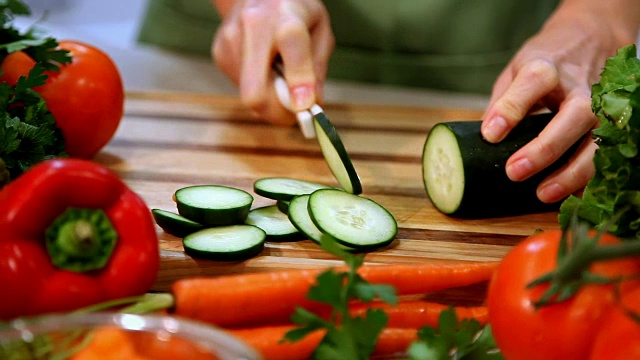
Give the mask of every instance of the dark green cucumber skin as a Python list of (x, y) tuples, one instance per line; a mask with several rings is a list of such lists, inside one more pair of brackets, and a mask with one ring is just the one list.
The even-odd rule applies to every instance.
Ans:
[(288, 214), (289, 205), (290, 201), (284, 200), (278, 200), (276, 203), (276, 205), (280, 211), (286, 214)]
[(333, 144), (341, 159), (349, 176), (353, 189), (352, 193), (358, 195), (363, 191), (360, 179), (339, 135), (329, 120), (324, 113), (320, 113), (314, 116), (314, 120), (318, 123)]
[[(152, 209), (152, 214), (156, 222), (165, 232), (174, 236), (182, 238), (205, 227), (203, 225), (195, 222), (191, 222), (190, 220), (182, 221), (178, 219), (166, 216), (163, 215), (162, 210), (156, 209)], [(176, 214), (180, 216), (182, 215)]]
[(198, 250), (186, 247), (185, 245), (184, 249), (185, 253), (193, 258), (197, 258), (218, 261), (241, 261), (249, 259), (254, 257), (260, 254), (264, 249), (264, 243), (260, 244), (262, 245), (256, 247), (249, 250), (245, 250), (233, 252), (219, 253)]
[(539, 135), (553, 117), (553, 112), (536, 115), (528, 116), (519, 123), (502, 142), (495, 144), (490, 143), (483, 139), (480, 131), (481, 121), (471, 121), (449, 122), (443, 124), (453, 131), (457, 139), (463, 162), (465, 183), (464, 194), (460, 205), (456, 211), (446, 215), (462, 218), (485, 218), (510, 216), (542, 212), (557, 211), (562, 201), (550, 204), (543, 203), (537, 198), (536, 189), (543, 179), (564, 165), (575, 152), (580, 142), (575, 144), (554, 163), (534, 176), (524, 181), (518, 182), (511, 181), (506, 174), (505, 167), (508, 158), (518, 150)]
[[(260, 245), (253, 248), (235, 251), (221, 252), (213, 252), (195, 249), (182, 245), (186, 254), (194, 258), (207, 259), (207, 260), (222, 261), (220, 262), (227, 261), (229, 262), (234, 261), (241, 261), (249, 259), (254, 257), (258, 255), (263, 251), (265, 246), (265, 242), (263, 240)], [(189, 240), (186, 236), (183, 240), (183, 244), (185, 240)], [(266, 239), (266, 233), (265, 236)]]
[(239, 224), (243, 223), (246, 219), (251, 208), (251, 204), (246, 206), (234, 209), (227, 209), (223, 210), (217, 209), (207, 209), (197, 208), (178, 202), (177, 206), (179, 214), (191, 220), (202, 224), (209, 227), (214, 226), (221, 226)]

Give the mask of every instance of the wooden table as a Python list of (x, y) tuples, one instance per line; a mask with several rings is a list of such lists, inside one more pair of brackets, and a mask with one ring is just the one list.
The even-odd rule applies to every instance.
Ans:
[[(337, 184), (325, 162), (316, 140), (305, 140), (297, 127), (288, 128), (272, 126), (253, 118), (236, 98), (176, 93), (128, 93), (125, 116), (115, 137), (96, 159), (118, 173), (145, 200), (149, 207), (176, 211), (176, 206), (172, 199), (173, 191), (185, 186), (200, 184), (216, 184), (237, 187), (252, 193), (253, 182), (261, 177), (284, 176), (333, 185)], [(479, 260), (499, 260), (511, 246), (537, 230), (557, 227), (557, 212), (479, 220), (459, 220), (442, 215), (431, 204), (424, 189), (421, 173), (422, 148), (429, 130), (435, 123), (451, 120), (478, 119), (482, 115), (477, 111), (453, 109), (434, 109), (336, 104), (327, 104), (324, 110), (338, 130), (362, 181), (363, 195), (380, 203), (394, 215), (400, 225), (397, 239), (391, 247), (366, 254), (366, 261), (373, 263), (445, 262)], [(158, 227), (162, 261), (159, 276), (153, 290), (164, 291), (178, 278), (197, 275), (210, 275), (298, 268), (317, 268), (340, 263), (309, 240), (289, 243), (268, 243), (262, 254), (248, 261), (228, 263), (194, 259), (184, 254), (181, 239), (166, 234)], [(255, 195), (254, 207), (272, 204), (274, 201)]]

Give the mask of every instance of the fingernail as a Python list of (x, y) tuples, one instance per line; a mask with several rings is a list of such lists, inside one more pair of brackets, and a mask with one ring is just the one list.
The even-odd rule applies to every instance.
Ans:
[(499, 116), (490, 119), (487, 123), (482, 130), (482, 134), (487, 141), (494, 143), (501, 141), (505, 136), (507, 129), (508, 125), (505, 119)]
[(531, 162), (527, 159), (523, 158), (508, 166), (507, 165), (506, 172), (508, 177), (513, 181), (521, 181), (529, 177), (533, 171), (533, 166)]
[(553, 203), (561, 200), (565, 195), (563, 189), (559, 184), (555, 183), (551, 183), (543, 186), (538, 192), (538, 196), (543, 202), (548, 203)]
[(291, 88), (290, 90), (292, 98), (292, 103), (294, 110), (298, 111), (309, 108), (313, 105), (314, 101), (314, 93), (312, 85), (299, 85)]

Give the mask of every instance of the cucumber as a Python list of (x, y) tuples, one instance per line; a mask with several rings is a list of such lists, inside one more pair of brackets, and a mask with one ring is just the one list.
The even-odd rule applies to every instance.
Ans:
[(166, 233), (182, 238), (189, 234), (202, 229), (204, 225), (186, 218), (185, 217), (173, 212), (161, 209), (152, 209), (151, 211), (155, 221)]
[(247, 217), (254, 199), (252, 195), (243, 190), (219, 185), (195, 185), (179, 189), (175, 193), (176, 202), (177, 202), (178, 213), (186, 218), (204, 225), (205, 227), (241, 224), (245, 221)]
[(360, 179), (342, 142), (336, 130), (322, 111), (312, 109), (314, 116), (314, 126), (321, 150), (328, 165), (333, 174), (342, 188), (349, 193), (358, 194), (362, 193), (362, 188)]
[[(306, 237), (310, 240), (319, 244), (320, 244), (324, 241), (333, 241), (337, 242), (333, 237), (319, 230), (312, 220), (308, 210), (308, 202), (310, 195), (306, 194), (304, 195), (300, 195), (292, 199), (289, 204), (289, 209), (288, 216), (292, 224)], [(350, 247), (343, 246), (344, 249), (351, 250), (353, 249)]]
[(245, 222), (246, 224), (255, 226), (262, 229), (266, 233), (267, 241), (281, 242), (299, 240), (301, 235), (297, 228), (292, 224), (287, 215), (278, 209), (277, 205), (270, 205), (251, 210)]
[(187, 235), (183, 240), (184, 249), (187, 254), (194, 257), (220, 261), (236, 261), (248, 259), (261, 253), (264, 248), (266, 233), (260, 228), (250, 225), (236, 225), (220, 226), (211, 228), (207, 228)]
[(286, 214), (288, 214), (288, 210), (290, 202), (291, 201), (279, 200), (276, 203), (276, 205), (280, 211)]
[(310, 194), (308, 202), (308, 211), (314, 224), (323, 232), (335, 238), (338, 243), (356, 249), (365, 250), (377, 248), (388, 245), (395, 239), (398, 229), (396, 220), (385, 208), (372, 200), (337, 189), (320, 189)]
[(329, 188), (329, 186), (297, 179), (282, 177), (270, 177), (260, 179), (254, 182), (253, 188), (255, 193), (264, 197), (275, 200), (282, 200), (287, 201), (298, 195), (307, 194), (321, 188)]
[(536, 188), (543, 179), (565, 164), (580, 144), (575, 145), (553, 164), (541, 172), (522, 182), (513, 182), (506, 175), (505, 167), (507, 159), (520, 148), (536, 137), (554, 116), (551, 112), (527, 117), (522, 120), (503, 141), (497, 144), (489, 143), (482, 138), (480, 131), (481, 121), (465, 121), (438, 123), (430, 130), (424, 145), (422, 157), (422, 172), (425, 189), (432, 203), (439, 211), (452, 217), (469, 218), (482, 218), (517, 215), (521, 214), (557, 210), (561, 202), (546, 205), (536, 197)]

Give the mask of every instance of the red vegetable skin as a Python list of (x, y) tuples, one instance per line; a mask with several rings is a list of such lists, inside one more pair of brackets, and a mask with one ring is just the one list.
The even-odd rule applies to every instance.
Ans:
[(637, 289), (624, 295), (621, 301), (622, 306), (617, 306), (603, 321), (593, 346), (590, 359), (595, 360), (605, 359), (610, 360), (617, 360), (640, 359), (640, 317), (634, 318), (640, 314), (640, 289)]
[[(76, 41), (59, 41), (59, 48), (71, 51), (72, 63), (61, 66), (60, 72), (50, 71), (45, 85), (34, 89), (45, 99), (47, 107), (53, 115), (65, 138), (66, 150), (71, 157), (91, 158), (101, 150), (114, 136), (123, 115), (124, 105), (124, 87), (118, 68), (108, 55), (96, 47)], [(2, 73), (1, 80), (14, 85), (21, 76), (26, 76), (36, 62), (23, 52), (15, 52), (8, 55), (1, 65)]]
[[(504, 258), (493, 277), (488, 290), (488, 299), (489, 319), (496, 342), (506, 359), (516, 360), (588, 359), (592, 345), (600, 329), (602, 320), (608, 316), (616, 302), (612, 286), (598, 285), (589, 285), (584, 287), (572, 298), (565, 302), (544, 307), (537, 311), (533, 304), (549, 286), (542, 285), (527, 290), (526, 285), (537, 278), (555, 269), (561, 231), (555, 230), (541, 233), (533, 236), (516, 245)], [(595, 263), (591, 268), (592, 272), (607, 276), (614, 276), (636, 274), (640, 273), (640, 263), (636, 258)], [(610, 235), (604, 235), (600, 243), (605, 244), (618, 243), (618, 239)], [(623, 291), (638, 286), (635, 282), (623, 287)]]
[[(101, 165), (87, 160), (75, 159), (58, 159), (40, 162), (0, 191), (0, 283), (6, 296), (0, 296), (0, 319), (58, 311), (66, 311), (111, 299), (140, 295), (149, 290), (156, 278), (159, 267), (159, 253), (157, 236), (151, 215), (146, 204), (113, 173)], [(88, 209), (102, 209), (117, 234), (115, 245), (104, 266), (83, 271), (63, 269), (53, 263), (46, 246), (45, 235), (47, 228), (69, 207)], [(90, 256), (87, 261), (91, 266), (98, 256)]]

